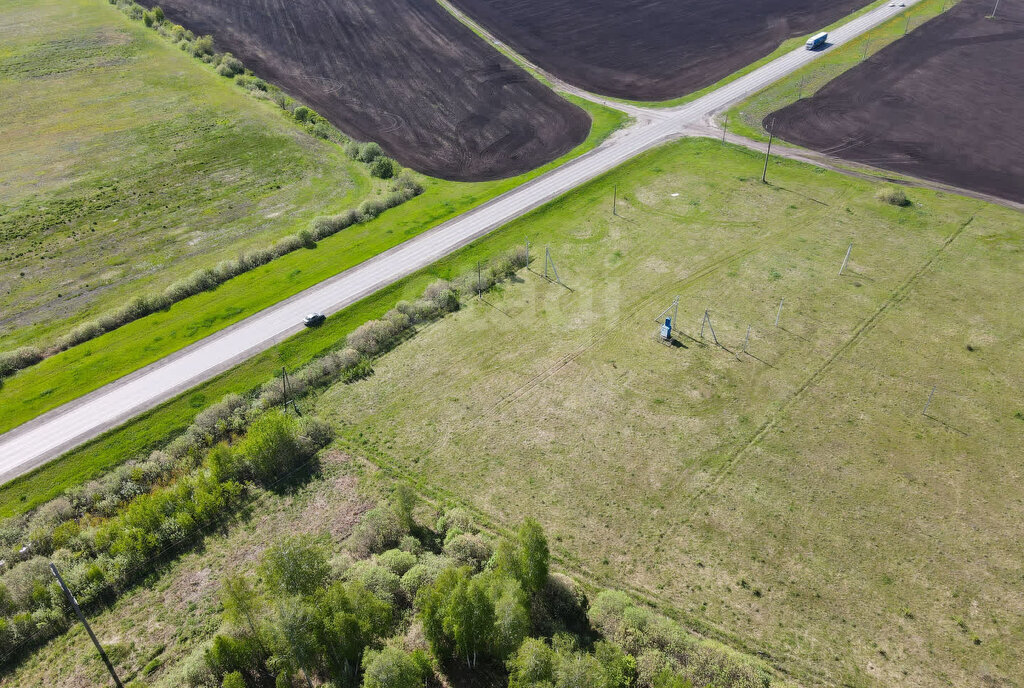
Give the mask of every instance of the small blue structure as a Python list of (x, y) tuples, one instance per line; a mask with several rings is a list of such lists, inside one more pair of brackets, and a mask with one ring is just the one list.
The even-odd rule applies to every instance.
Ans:
[(667, 340), (671, 340), (672, 324), (672, 318), (666, 318), (663, 325), (661, 327), (661, 335), (663, 339)]

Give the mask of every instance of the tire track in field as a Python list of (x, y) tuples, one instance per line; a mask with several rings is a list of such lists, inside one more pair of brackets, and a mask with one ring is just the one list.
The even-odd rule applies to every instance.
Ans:
[(669, 289), (684, 289), (734, 260), (745, 257), (758, 249), (768, 237), (766, 236), (752, 246), (726, 255), (704, 266), (697, 271), (666, 286), (655, 290), (635, 302), (606, 328), (580, 347), (560, 357), (553, 364), (498, 400), (491, 409), (488, 418), (492, 418), (502, 409), (514, 403), (545, 381), (616, 331), (622, 322), (633, 317), (642, 309), (658, 298), (664, 298), (663, 293)]
[(702, 488), (696, 491), (689, 500), (691, 504), (715, 490), (723, 481), (730, 469), (751, 449), (755, 446), (773, 429), (788, 410), (803, 397), (804, 393), (832, 369), (834, 363), (872, 330), (875, 324), (893, 307), (906, 299), (914, 285), (944, 253), (949, 246), (964, 232), (974, 219), (973, 214), (944, 241), (942, 245), (916, 270), (868, 317), (838, 349), (817, 367), (781, 406), (777, 411), (764, 421), (748, 442), (734, 451), (712, 475), (711, 480)]

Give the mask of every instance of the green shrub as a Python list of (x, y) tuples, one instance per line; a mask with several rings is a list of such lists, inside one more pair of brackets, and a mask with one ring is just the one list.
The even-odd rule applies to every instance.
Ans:
[(298, 121), (304, 123), (310, 120), (313, 116), (313, 111), (308, 107), (300, 105), (293, 110), (293, 117)]
[(370, 170), (372, 176), (383, 179), (391, 179), (396, 173), (397, 165), (393, 159), (380, 155), (372, 162)]
[(243, 75), (240, 68), (238, 78), (234, 81), (237, 85), (250, 91), (268, 92), (269, 88), (268, 84), (263, 80), (257, 77)]
[(400, 589), (400, 578), (391, 570), (370, 560), (362, 560), (356, 562), (347, 570), (345, 575), (348, 580), (359, 583), (381, 600), (391, 603)]
[(308, 537), (294, 536), (286, 536), (281, 538), (266, 549), (261, 558), (259, 569), (268, 589), (279, 595), (311, 595), (326, 584), (330, 571), (326, 550), (317, 543), (309, 541)]
[(392, 549), (384, 552), (377, 556), (377, 562), (382, 566), (398, 576), (402, 576), (417, 563), (417, 558), (415, 554), (398, 549)]
[(153, 27), (154, 23), (154, 17), (151, 12), (145, 11), (142, 16), (145, 27), (149, 28)]
[(457, 293), (452, 284), (445, 280), (438, 280), (427, 287), (423, 295), (423, 299), (432, 303), (442, 313), (456, 312), (460, 306)]
[(221, 685), (222, 688), (247, 688), (241, 672), (237, 671), (233, 671), (233, 672), (226, 674), (223, 679)]
[(522, 644), (516, 653), (508, 660), (507, 665), (509, 672), (509, 688), (533, 688), (546, 685), (553, 685), (555, 661), (554, 651), (540, 638), (527, 638)]
[(320, 119), (313, 125), (312, 133), (315, 137), (326, 140), (330, 140), (335, 139), (338, 135), (338, 133), (326, 120)]
[(333, 216), (326, 216), (315, 218), (312, 225), (312, 230), (313, 238), (318, 241), (328, 237), (359, 222), (359, 213), (354, 208)]
[(475, 528), (474, 520), (472, 516), (468, 511), (461, 507), (455, 507), (448, 510), (441, 515), (437, 521), (436, 528), (438, 532), (446, 542), (449, 537), (462, 533), (473, 532)]
[(245, 438), (238, 446), (239, 455), (245, 460), (251, 475), (264, 484), (271, 484), (283, 477), (288, 471), (307, 458), (306, 452), (298, 440), (298, 425), (294, 418), (275, 410), (263, 414), (250, 427)]
[(221, 57), (219, 64), (219, 67), (224, 67), (229, 71), (231, 75), (240, 74), (244, 72), (244, 64), (230, 53), (224, 53)]
[(360, 222), (368, 222), (376, 218), (388, 207), (384, 200), (380, 199), (367, 199), (359, 206), (358, 211)]
[(43, 356), (43, 352), (38, 348), (33, 346), (26, 346), (7, 352), (0, 352), (0, 378), (8, 376), (19, 370), (30, 366), (42, 360)]
[(469, 566), (476, 570), (480, 570), (493, 554), (489, 543), (478, 534), (472, 533), (461, 533), (447, 540), (444, 546), (444, 554), (459, 565)]
[(368, 321), (349, 334), (346, 340), (348, 346), (366, 356), (373, 356), (381, 353), (389, 348), (397, 336), (402, 332), (395, 320), (382, 319)]
[(401, 520), (388, 505), (384, 504), (375, 507), (366, 513), (354, 530), (351, 539), (351, 543), (356, 552), (364, 555), (376, 552), (382, 552), (395, 546), (407, 532), (403, 527)]
[(895, 187), (883, 187), (877, 192), (876, 197), (881, 201), (899, 207), (906, 207), (912, 204), (902, 189)]
[(363, 688), (421, 688), (427, 676), (425, 669), (430, 664), (425, 657), (419, 657), (392, 646), (385, 646), (381, 651), (369, 650), (363, 660), (364, 673)]
[(344, 369), (341, 374), (339, 380), (344, 383), (351, 383), (366, 378), (374, 373), (371, 361), (365, 358), (361, 358), (354, 366)]
[(194, 39), (191, 43), (191, 52), (193, 56), (198, 57), (213, 54), (214, 45), (212, 36), (206, 35)]
[(358, 161), (366, 163), (372, 162), (384, 154), (380, 146), (375, 142), (370, 142), (359, 145), (356, 149), (356, 153), (355, 157)]
[(165, 16), (163, 10), (159, 6), (155, 6), (152, 11), (154, 18), (157, 23), (163, 23)]
[(453, 562), (445, 557), (426, 552), (420, 557), (418, 562), (403, 575), (400, 583), (402, 589), (410, 599), (414, 599), (419, 589), (426, 585), (432, 584), (440, 575), (443, 571), (453, 566)]

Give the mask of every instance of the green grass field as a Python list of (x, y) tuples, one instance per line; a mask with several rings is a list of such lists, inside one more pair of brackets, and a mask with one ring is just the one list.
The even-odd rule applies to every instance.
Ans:
[[(355, 169), (337, 146), (316, 140), (285, 120), (274, 106), (244, 96), (239, 89), (98, 0), (82, 0), (65, 23), (60, 4), (36, 0), (32, 11), (21, 9), (25, 22), (38, 21), (51, 32), (121, 36), (136, 52), (132, 62), (113, 60), (118, 69), (154, 80), (122, 95), (121, 80), (87, 71), (76, 77), (95, 89), (112, 91), (105, 96), (80, 88), (82, 100), (68, 105), (98, 118), (62, 135), (68, 140), (53, 155), (58, 169), (82, 147), (103, 158), (105, 165), (89, 159), (85, 169), (127, 177), (129, 188), (95, 174), (82, 176), (69, 191), (60, 185), (59, 176), (24, 200), (22, 210), (8, 214), (14, 227), (19, 212), (44, 221), (37, 209), (41, 203), (54, 204), (63, 195), (91, 198), (89, 221), (103, 224), (105, 230), (83, 234), (78, 223), (54, 238), (45, 263), (35, 253), (19, 258), (35, 265), (21, 278), (16, 267), (3, 273), (18, 286), (3, 297), (42, 318), (33, 298), (50, 308), (72, 308), (52, 296), (70, 288), (63, 283), (73, 271), (56, 266), (57, 262), (77, 264), (86, 282), (98, 271), (119, 282), (120, 291), (106, 282), (88, 282), (105, 297), (69, 318), (20, 329), (0, 339), (2, 348), (40, 341), (107, 306), (124, 301), (127, 293), (167, 283), (199, 266), (211, 265), (253, 243), (266, 244), (268, 232), (257, 236), (254, 227), (268, 225), (276, 235), (306, 227), (313, 216), (351, 206), (372, 187), (363, 169)], [(320, 243), (318, 249), (295, 252), (221, 286), (50, 358), (5, 380), (0, 391), (0, 432), (6, 431), (221, 329), (434, 226), (596, 146), (626, 120), (621, 113), (572, 98), (590, 112), (593, 122), (590, 138), (573, 152), (535, 172), (495, 182), (459, 183), (425, 179), (426, 193), (366, 224), (353, 227)], [(39, 146), (23, 104), (15, 121), (25, 122), (11, 158), (23, 161), (10, 186), (22, 189), (32, 168), (30, 152)], [(204, 216), (202, 226), (220, 227), (226, 221), (236, 241), (226, 237), (219, 251), (213, 249), (214, 240), (195, 230), (197, 214)], [(121, 130), (108, 134), (107, 108), (95, 108), (92, 102), (114, 99), (125, 111)], [(194, 108), (171, 118), (161, 85)], [(215, 124), (202, 147), (188, 131), (205, 117)], [(116, 183), (128, 205), (105, 207), (110, 183)], [(20, 231), (27, 246), (41, 242), (40, 228), (27, 223)], [(176, 148), (189, 143), (197, 158), (170, 155), (168, 141)], [(32, 84), (40, 101), (53, 95), (54, 83)], [(336, 167), (303, 179), (297, 170), (326, 166), (321, 157)], [(173, 203), (173, 216), (185, 224), (180, 232), (158, 205)], [(127, 225), (144, 229), (137, 245), (124, 238)], [(142, 217), (129, 215), (141, 197), (147, 199)], [(286, 184), (294, 191), (286, 203), (275, 186)], [(127, 158), (146, 174), (125, 174)], [(147, 108), (153, 108), (155, 121), (170, 117), (166, 124), (141, 124), (150, 119)], [(174, 262), (175, 251), (190, 252), (191, 260)], [(70, 38), (70, 55), (87, 53)], [(250, 198), (254, 185), (263, 191), (259, 201)], [(130, 282), (124, 275), (144, 272), (144, 277)], [(24, 56), (10, 59), (10, 64), (31, 63)], [(128, 150), (111, 149), (110, 136)], [(173, 190), (161, 189), (168, 178), (174, 180)], [(66, 126), (66, 118), (56, 118), (53, 127)], [(162, 155), (166, 164), (149, 167)], [(174, 172), (182, 165), (191, 177)], [(231, 173), (225, 160), (238, 162)], [(241, 132), (235, 120), (248, 122)], [(29, 46), (11, 55), (28, 54)], [(210, 103), (201, 99), (210, 90)]]
[(955, 5), (957, 0), (923, 0), (897, 16), (843, 45), (830, 51), (809, 65), (770, 86), (730, 109), (726, 114), (718, 118), (720, 123), (728, 116), (728, 131), (756, 140), (767, 141), (768, 135), (763, 126), (763, 118), (804, 97), (810, 97), (825, 85), (840, 75), (903, 36), (906, 31), (911, 31)]
[[(1016, 529), (1024, 510), (1017, 446), (1024, 427), (1024, 396), (1013, 382), (1024, 351), (1016, 305), (1024, 295), (1014, 272), (1024, 241), (1019, 213), (973, 200), (912, 188), (913, 207), (900, 209), (875, 199), (878, 185), (787, 160), (774, 161), (762, 186), (758, 153), (708, 140), (688, 140), (653, 151), (331, 319), (324, 330), (303, 334), (2, 490), (4, 513), (17, 511), (63, 480), (68, 484), (157, 442), (227, 391), (248, 389), (271, 377), (276, 366), (299, 364), (436, 276), (463, 272), (478, 260), (530, 238), (536, 248), (549, 244), (566, 287), (544, 281), (539, 260), (514, 283), (432, 326), (376, 363), (374, 376), (303, 402), (336, 420), (345, 445), (440, 496), (464, 501), (503, 525), (533, 513), (546, 525), (562, 565), (592, 581), (642, 591), (715, 638), (766, 657), (799, 684), (1010, 686), (1024, 665), (1024, 610)], [(679, 295), (679, 347), (658, 342), (654, 319)], [(698, 332), (706, 308), (723, 349)], [(619, 185), (619, 217), (608, 212), (612, 185)], [(855, 246), (844, 275), (837, 274), (849, 243)], [(926, 416), (921, 412), (933, 385), (937, 389)], [(751, 328), (747, 355), (741, 352), (748, 324)]]
[[(648, 154), (481, 242), (496, 250), (529, 236), (536, 246), (549, 245), (566, 287), (543, 280), (541, 260), (514, 285), (427, 329), (376, 364), (374, 377), (324, 393), (315, 407), (335, 420), (353, 448), (507, 524), (534, 513), (553, 535), (561, 558), (597, 582), (635, 588), (679, 610), (708, 632), (768, 657), (800, 684), (1010, 686), (1024, 667), (1024, 617), (1018, 525), (1024, 513), (1018, 441), (1024, 431), (1024, 396), (1014, 382), (1024, 351), (1018, 305), (1024, 292), (1015, 272), (1024, 241), (1020, 214), (981, 202), (911, 189), (912, 208), (895, 208), (876, 199), (877, 185), (792, 162), (775, 162), (762, 186), (758, 154), (705, 140), (681, 142)], [(657, 341), (655, 318), (679, 295), (681, 331), (676, 347)], [(613, 183), (618, 185), (620, 218), (608, 212)], [(698, 336), (705, 308), (722, 348), (714, 346), (710, 326)], [(854, 247), (843, 277), (837, 275), (849, 243)], [(921, 413), (933, 386), (937, 389), (926, 416)], [(750, 325), (749, 354), (741, 352)]]
[[(590, 113), (594, 123), (588, 140), (566, 157), (532, 173), (508, 180), (468, 184), (425, 179), (426, 193), (386, 213), (369, 224), (353, 227), (320, 243), (317, 249), (295, 252), (223, 285), (213, 292), (202, 294), (40, 363), (9, 378), (0, 390), (0, 433), (220, 329), (487, 200), (595, 146), (626, 122), (623, 114), (570, 97)], [(299, 367), (324, 350), (337, 347), (347, 333), (369, 318), (380, 316), (399, 299), (417, 295), (432, 277), (463, 263), (446, 260), (366, 299), (329, 319), (325, 326), (303, 333), (140, 417), (34, 471), (0, 486), (0, 518), (20, 513), (130, 457), (161, 445), (189, 424), (196, 413), (228, 393), (251, 390), (285, 366)]]
[(0, 150), (0, 350), (28, 343), (47, 344), (75, 324), (120, 306), (140, 291), (154, 293), (187, 274), (307, 227), (312, 218), (357, 204), (375, 188), (365, 166), (351, 161), (337, 145), (311, 137), (268, 101), (261, 102), (102, 0), (0, 0), (0, 120), (5, 124)]

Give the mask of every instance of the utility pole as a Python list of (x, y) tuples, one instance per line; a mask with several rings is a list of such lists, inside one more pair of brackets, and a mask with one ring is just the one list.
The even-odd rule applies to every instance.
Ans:
[(617, 215), (617, 183), (613, 187), (613, 215)]
[(844, 270), (847, 265), (849, 257), (852, 250), (852, 242), (849, 246), (847, 251), (838, 276), (842, 276)]
[(284, 401), (283, 405), (286, 412), (287, 408), (290, 403), (297, 416), (301, 415), (297, 406), (297, 402), (292, 398), (286, 367), (282, 367), (283, 393), (284, 397)]
[(282, 367), (282, 391), (284, 399), (283, 404), (286, 411), (289, 403), (289, 390), (286, 367)]
[(728, 122), (729, 116), (726, 112), (723, 126), (722, 139), (723, 145), (726, 141), (726, 135), (728, 126)]
[(550, 264), (556, 282), (561, 284), (560, 278), (558, 274), (557, 269), (553, 260), (550, 255), (550, 251), (549, 247), (546, 247), (545, 260), (545, 265), (544, 278), (550, 279), (548, 275), (548, 265)]
[(704, 327), (705, 323), (706, 323), (713, 337), (715, 344), (720, 346), (717, 336), (714, 330), (708, 310), (705, 310), (701, 328), (701, 338), (703, 338)]
[(767, 184), (766, 179), (767, 171), (771, 148), (773, 140), (774, 121), (774, 117), (771, 121), (769, 131), (770, 136), (767, 148), (762, 177), (762, 182)]
[(477, 283), (477, 288), (478, 298), (480, 298), (482, 293), (482, 270), (481, 261), (478, 260), (477, 267), (478, 278)]
[(994, 8), (991, 15), (989, 16), (993, 19), (996, 18), (996, 14), (1000, 0), (996, 0), (995, 3)]
[(929, 407), (933, 397), (936, 388), (937, 387), (933, 386), (930, 393), (924, 408), (922, 412), (923, 415), (927, 416), (927, 411)]
[(123, 688), (123, 685), (118, 677), (112, 664), (92, 630), (80, 608), (74, 596), (68, 588), (63, 580), (54, 564), (50, 562), (50, 570), (57, 580), (59, 584), (86, 630), (90, 638), (111, 676), (117, 688)]
[(526, 266), (528, 270), (530, 261), (529, 256), (530, 243), (528, 239), (527, 238), (525, 243), (526, 251)]
[(910, 18), (909, 12), (906, 16), (906, 20), (904, 34), (905, 35), (908, 33), (909, 29)]
[(777, 328), (779, 324), (780, 319), (784, 301), (784, 296), (780, 301), (778, 309), (777, 316), (775, 322), (775, 327)]

